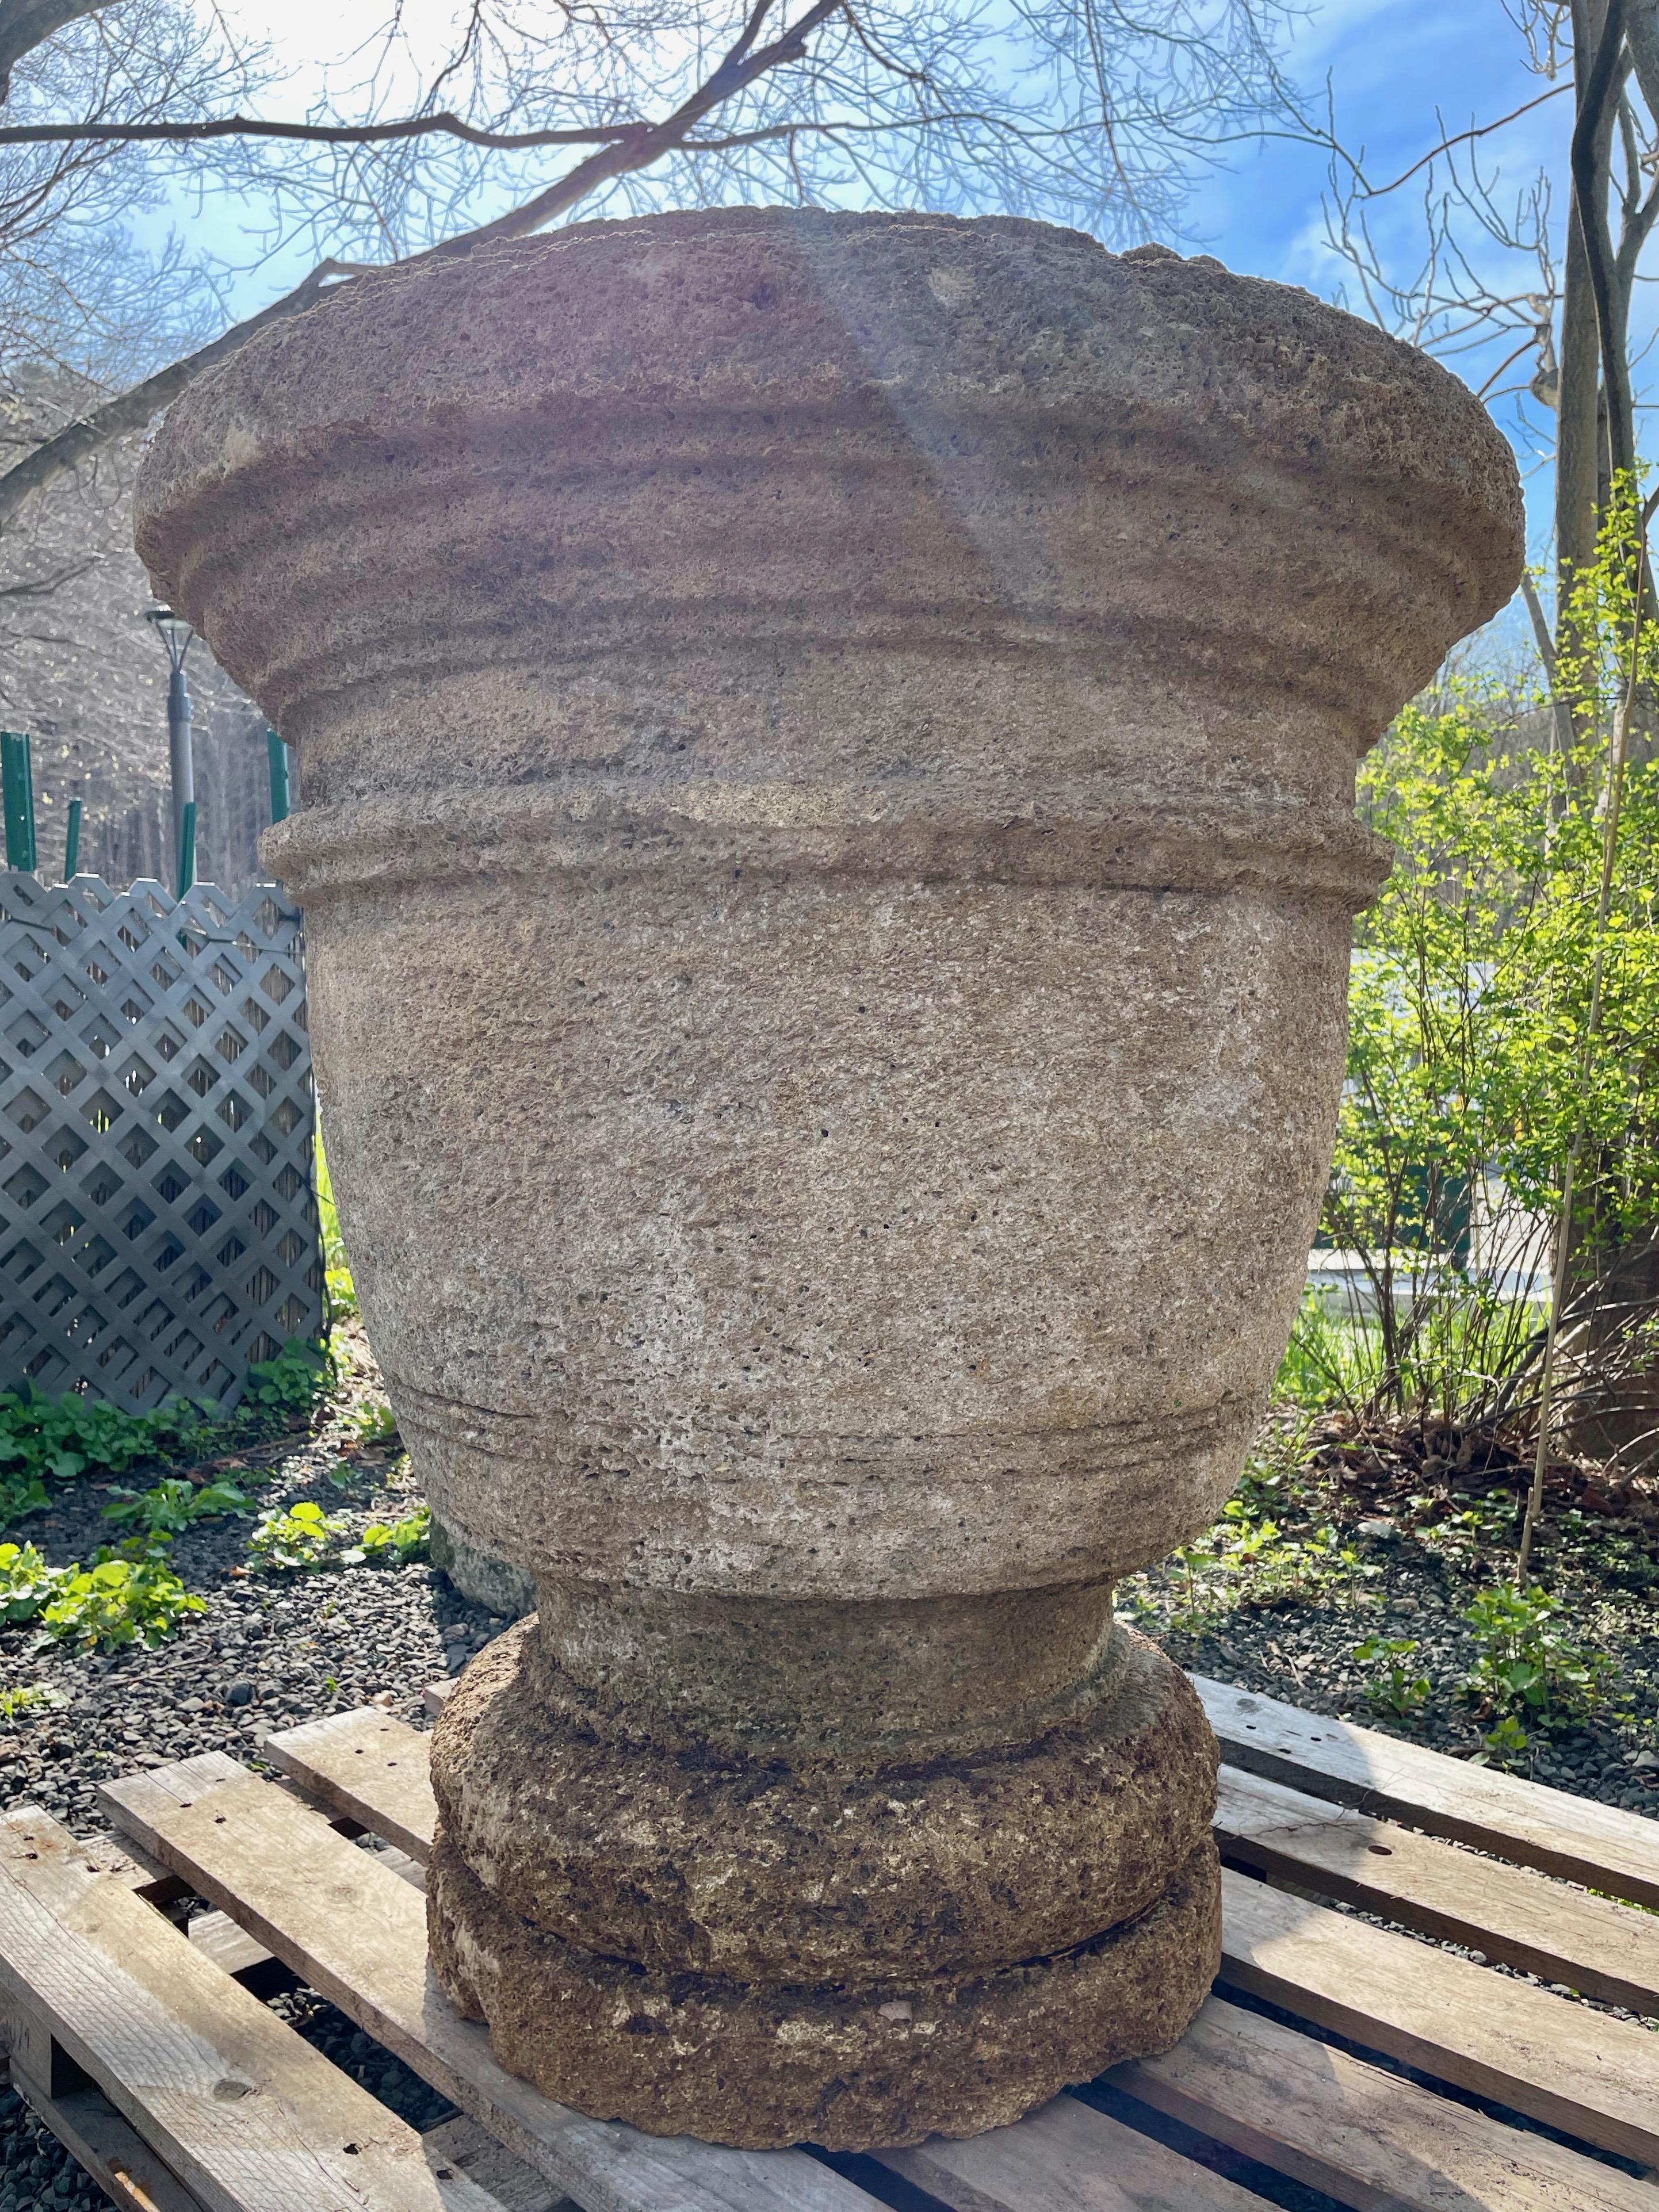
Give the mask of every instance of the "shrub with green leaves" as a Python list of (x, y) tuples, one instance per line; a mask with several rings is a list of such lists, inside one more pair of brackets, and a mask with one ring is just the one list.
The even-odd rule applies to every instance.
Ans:
[[(1395, 849), (1394, 873), (1359, 922), (1350, 975), (1347, 1075), (1322, 1231), (1331, 1244), (1358, 1255), (1368, 1279), (1369, 1317), (1345, 1336), (1304, 1308), (1288, 1376), (1304, 1402), (1319, 1389), (1383, 1416), (1461, 1421), (1523, 1415), (1540, 1347), (1540, 1304), (1565, 1162), (1582, 1121), (1574, 1212), (1584, 1266), (1659, 1229), (1659, 757), (1650, 749), (1627, 764), (1605, 935), (1599, 1023), (1585, 1055), (1602, 869), (1609, 723), (1629, 663), (1633, 500), (1628, 487), (1616, 499), (1595, 566), (1578, 580), (1573, 624), (1585, 647), (1559, 672), (1574, 735), (1563, 750), (1548, 710), (1461, 683), (1407, 707), (1360, 768), (1360, 809)], [(1647, 684), (1659, 683), (1659, 622), (1644, 623), (1638, 659)]]

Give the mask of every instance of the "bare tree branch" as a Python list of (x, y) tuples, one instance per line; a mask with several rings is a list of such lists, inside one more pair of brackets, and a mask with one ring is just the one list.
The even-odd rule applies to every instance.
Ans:
[(67, 24), (92, 13), (102, 0), (0, 0), (0, 103), (9, 96), (11, 73), (17, 62)]
[(823, 24), (846, 12), (847, 0), (817, 0), (795, 24), (768, 46), (750, 52), (750, 43), (769, 10), (772, 0), (756, 0), (742, 36), (717, 69), (678, 107), (658, 124), (633, 126), (623, 140), (579, 164), (555, 183), (502, 217), (408, 258), (414, 262), (466, 255), (482, 245), (527, 234), (547, 225), (606, 182), (649, 166), (681, 144), (698, 121), (769, 71), (802, 58), (812, 34)]
[(1496, 120), (1444, 137), (1408, 167), (1387, 184), (1374, 186), (1366, 180), (1358, 161), (1339, 147), (1335, 149), (1340, 158), (1352, 163), (1363, 198), (1386, 198), (1456, 146), (1473, 143), (1503, 130), (1571, 88), (1565, 84), (1555, 86)]
[(371, 145), (432, 136), (450, 136), (472, 146), (499, 150), (527, 150), (562, 145), (590, 144), (623, 139), (642, 125), (577, 127), (519, 132), (496, 131), (472, 125), (450, 112), (416, 115), (392, 122), (359, 125), (303, 124), (240, 117), (181, 121), (20, 125), (0, 125), (0, 145), (187, 143), (234, 137), (294, 141), (324, 145)]
[(292, 291), (184, 360), (176, 362), (72, 422), (0, 476), (0, 530), (3, 528), (26, 499), (53, 478), (71, 470), (108, 441), (143, 428), (155, 414), (204, 370), (236, 350), (260, 330), (301, 313), (316, 302), (331, 280), (367, 273), (358, 265), (328, 262), (312, 270)]
[[(118, 381), (76, 337), (113, 343), (146, 270), (122, 216), (142, 200), (147, 155), (173, 158), (200, 191), (223, 188), (270, 210), (259, 254), (290, 256), (301, 238), (314, 240), (318, 268), (286, 297), (82, 412), (0, 475), (0, 530), (31, 495), (150, 418), (213, 362), (353, 274), (459, 254), (555, 224), (580, 207), (645, 210), (668, 195), (696, 205), (772, 198), (968, 210), (987, 204), (1139, 238), (1175, 227), (1173, 178), (1295, 109), (1278, 72), (1274, 40), (1296, 0), (1172, 0), (1147, 11), (1135, 0), (1012, 0), (994, 19), (981, 0), (468, 0), (443, 65), (408, 84), (412, 33), (394, 0), (350, 95), (357, 112), (336, 112), (332, 90), (305, 120), (264, 119), (228, 70), (222, 99), (193, 52), (173, 73), (147, 69), (138, 47), (88, 70), (123, 25), (192, 22), (185, 0), (0, 0), (0, 51), (27, 58), (0, 140), (0, 354), (24, 362), (45, 353), (83, 390)], [(560, 146), (586, 152), (544, 185), (526, 157)], [(67, 196), (80, 191), (91, 219), (80, 230), (63, 221)], [(23, 308), (9, 330), (7, 283)], [(152, 300), (175, 298), (179, 287), (152, 285)]]
[[(492, 240), (523, 235), (551, 222), (609, 179), (648, 165), (683, 142), (699, 120), (769, 71), (800, 58), (814, 31), (844, 9), (845, 0), (819, 0), (781, 36), (756, 51), (751, 44), (773, 2), (757, 0), (738, 40), (716, 70), (675, 111), (658, 123), (628, 126), (614, 142), (508, 215), (407, 258), (415, 261), (465, 254)], [(76, 466), (107, 440), (140, 429), (204, 370), (234, 351), (263, 328), (302, 312), (315, 302), (331, 280), (368, 273), (360, 264), (319, 264), (295, 290), (201, 349), (74, 421), (0, 476), (0, 529), (34, 491)]]

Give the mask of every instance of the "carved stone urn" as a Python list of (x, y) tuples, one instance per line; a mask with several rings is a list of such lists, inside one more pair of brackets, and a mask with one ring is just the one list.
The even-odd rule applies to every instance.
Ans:
[(1522, 508), (1510, 450), (1464, 386), (1419, 354), (1294, 290), (1029, 222), (742, 210), (599, 224), (358, 282), (247, 346), (175, 404), (143, 471), (137, 542), (158, 582), (298, 748), (304, 803), (264, 850), (306, 912), (317, 1071), (336, 1186), (369, 1335), (432, 1504), (463, 1538), (534, 1576), (540, 1607), (468, 1668), (434, 1733), (431, 1955), (440, 1983), (511, 2067), (582, 2112), (737, 2144), (884, 2145), (1005, 2124), (1061, 2086), (1179, 2039), (1218, 1962), (1213, 1741), (1186, 1678), (1113, 1614), (1113, 1585), (1208, 1525), (1234, 1485), (1298, 1302), (1341, 1083), (1350, 922), (1388, 862), (1351, 813), (1356, 757), (1519, 577)]

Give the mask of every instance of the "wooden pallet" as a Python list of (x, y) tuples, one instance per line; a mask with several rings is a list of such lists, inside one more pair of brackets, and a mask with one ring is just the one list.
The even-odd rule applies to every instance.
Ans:
[[(1413, 1937), (1446, 1937), (1504, 1964), (1649, 2016), (1659, 2015), (1659, 1917), (1632, 1905), (1659, 1904), (1659, 1825), (1207, 1682), (1199, 1684), (1226, 1756), (1217, 1827), (1225, 1861), (1224, 1966), (1216, 1991), (1179, 2047), (987, 2136), (879, 2154), (853, 2181), (805, 2150), (754, 2154), (645, 2135), (562, 2108), (496, 2065), (483, 2030), (458, 2019), (427, 1978), (420, 1877), (434, 1826), (425, 1736), (375, 1708), (314, 1722), (266, 1739), (276, 1782), (216, 1753), (127, 1778), (102, 1793), (133, 1850), (81, 1844), (40, 1812), (19, 1805), (0, 1819), (0, 1990), (16, 2086), (117, 2202), (141, 2212), (867, 2212), (927, 2197), (969, 2212), (1261, 2212), (1263, 2197), (1170, 2146), (1164, 2117), (1363, 2212), (1659, 2212), (1656, 2183), (1629, 2168), (1659, 2168), (1659, 2034)], [(460, 2108), (464, 2118), (422, 2137), (297, 2035), (243, 1984), (286, 1968), (322, 1993)], [(157, 1908), (189, 1890), (220, 1908), (181, 1932)], [(1528, 2130), (1513, 2115), (1545, 2123), (1571, 2142)], [(1503, 2108), (1479, 2109), (1436, 2083)]]

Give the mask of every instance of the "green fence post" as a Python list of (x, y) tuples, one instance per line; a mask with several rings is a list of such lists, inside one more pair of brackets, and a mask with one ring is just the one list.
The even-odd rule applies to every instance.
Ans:
[(29, 738), (22, 733), (0, 732), (0, 781), (3, 786), (4, 826), (7, 866), (21, 872), (33, 872), (36, 866), (34, 818)]
[(195, 880), (196, 851), (196, 801), (192, 799), (184, 804), (180, 825), (177, 896), (181, 900), (192, 886)]
[(275, 728), (268, 728), (267, 736), (270, 777), (271, 817), (273, 824), (287, 818), (290, 810), (289, 774), (287, 746)]
[(65, 853), (63, 880), (66, 884), (73, 880), (78, 871), (78, 860), (83, 802), (78, 798), (69, 801)]

